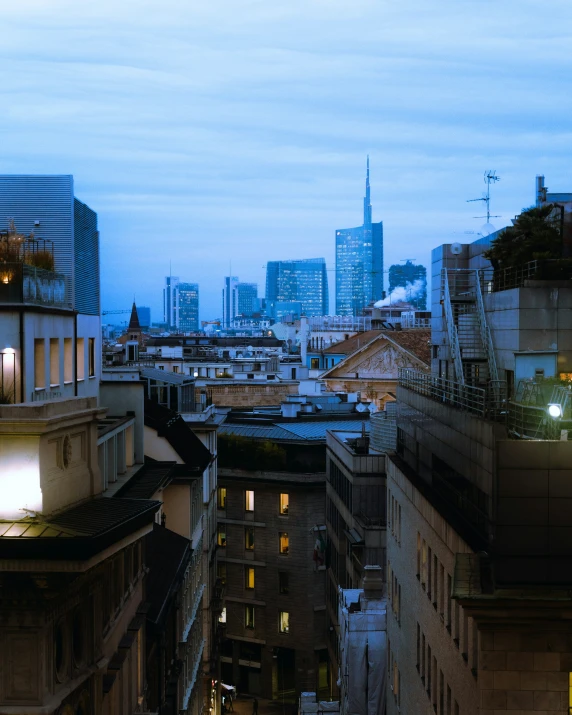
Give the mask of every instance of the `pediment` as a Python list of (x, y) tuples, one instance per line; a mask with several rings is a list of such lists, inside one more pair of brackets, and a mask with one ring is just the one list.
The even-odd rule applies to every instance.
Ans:
[(399, 368), (411, 368), (415, 369), (426, 368), (423, 364), (409, 353), (392, 344), (387, 341), (377, 342), (364, 351), (349, 356), (343, 361), (329, 371), (324, 377), (331, 378), (355, 378), (376, 379), (397, 380)]

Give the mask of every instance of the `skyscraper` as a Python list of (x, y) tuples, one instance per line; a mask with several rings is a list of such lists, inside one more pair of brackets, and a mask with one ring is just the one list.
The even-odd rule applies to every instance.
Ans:
[(426, 268), (422, 265), (416, 265), (408, 258), (404, 264), (395, 264), (389, 267), (389, 290), (391, 294), (397, 288), (404, 288), (404, 299), (419, 310), (426, 310), (427, 298), (427, 291)]
[(179, 278), (170, 275), (165, 277), (165, 287), (163, 291), (164, 321), (170, 329), (178, 327), (179, 298), (178, 294)]
[(326, 263), (324, 258), (281, 261), (270, 261), (267, 265), (266, 288), (266, 300), (273, 302), (288, 302), (299, 301), (302, 305), (302, 310), (308, 316), (327, 315), (329, 302)]
[(148, 329), (151, 324), (151, 311), (150, 307), (144, 306), (137, 306), (137, 312), (140, 325), (144, 329)]
[(383, 222), (372, 223), (372, 208), (370, 200), (369, 156), (367, 162), (366, 189), (363, 210), (363, 225), (353, 228), (336, 230), (336, 315), (360, 315), (368, 304), (381, 298), (383, 289)]
[(182, 332), (190, 332), (199, 330), (199, 285), (195, 283), (179, 283), (178, 288), (178, 319), (175, 327)]
[(223, 306), (222, 321), (223, 327), (228, 328), (237, 315), (248, 317), (252, 316), (256, 309), (256, 303), (258, 295), (258, 287), (256, 283), (248, 283), (240, 282), (237, 276), (228, 276), (224, 278), (223, 297)]

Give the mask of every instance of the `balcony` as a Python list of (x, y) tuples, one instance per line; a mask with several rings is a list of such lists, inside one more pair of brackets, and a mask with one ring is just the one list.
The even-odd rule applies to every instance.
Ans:
[(66, 301), (66, 279), (64, 275), (48, 270), (32, 266), (22, 262), (0, 263), (0, 304), (29, 304), (59, 307), (69, 307)]

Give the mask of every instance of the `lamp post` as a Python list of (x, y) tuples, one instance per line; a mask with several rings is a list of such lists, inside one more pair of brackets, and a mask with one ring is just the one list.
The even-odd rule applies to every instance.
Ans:
[(12, 357), (12, 386), (11, 390), (12, 394), (12, 402), (16, 403), (16, 387), (15, 354), (15, 350), (9, 346), (6, 346), (4, 351), (0, 351), (0, 377), (1, 381), (0, 394), (0, 398), (5, 399), (9, 396), (5, 389), (5, 362), (6, 358)]

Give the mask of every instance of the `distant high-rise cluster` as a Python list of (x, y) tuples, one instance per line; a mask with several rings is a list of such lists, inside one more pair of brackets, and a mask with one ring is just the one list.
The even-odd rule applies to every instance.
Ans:
[(336, 315), (361, 315), (365, 307), (371, 303), (382, 298), (383, 286), (383, 225), (381, 221), (376, 223), (372, 223), (372, 208), (370, 200), (369, 156), (367, 160), (366, 191), (364, 199), (364, 219), (362, 227), (336, 230)]
[(239, 316), (247, 318), (252, 316), (258, 309), (258, 285), (255, 283), (240, 282), (237, 276), (227, 276), (224, 280), (223, 295), (222, 318), (222, 324), (224, 328), (228, 328), (236, 317)]
[(298, 260), (269, 261), (267, 265), (266, 284), (266, 293), (267, 309), (271, 317), (275, 318), (279, 314), (283, 312), (284, 304), (289, 303), (296, 310), (292, 312), (300, 311), (307, 316), (327, 315), (328, 311), (329, 296), (326, 263), (324, 257)]
[(177, 276), (166, 276), (165, 281), (165, 288), (163, 289), (164, 321), (169, 329), (185, 332), (191, 332), (199, 330), (199, 286), (195, 283), (182, 283)]
[(389, 267), (389, 290), (391, 295), (398, 288), (404, 288), (404, 299), (418, 310), (426, 310), (427, 300), (427, 291), (426, 268), (422, 265), (416, 265), (409, 259), (403, 264), (395, 264)]

